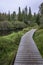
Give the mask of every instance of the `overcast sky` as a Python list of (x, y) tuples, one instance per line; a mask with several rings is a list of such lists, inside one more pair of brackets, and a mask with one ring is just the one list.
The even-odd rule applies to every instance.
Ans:
[(37, 13), (39, 9), (39, 5), (43, 2), (43, 0), (0, 0), (0, 12), (6, 12), (10, 11), (12, 13), (14, 11), (18, 12), (18, 7), (20, 6), (22, 11), (23, 7), (24, 9), (26, 5), (28, 8), (31, 7), (32, 13), (36, 12)]

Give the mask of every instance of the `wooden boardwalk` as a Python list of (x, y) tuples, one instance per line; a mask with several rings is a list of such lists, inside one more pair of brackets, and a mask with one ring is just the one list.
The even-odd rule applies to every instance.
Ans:
[(34, 39), (33, 41), (32, 37), (35, 31), (35, 29), (32, 29), (32, 30), (26, 33), (21, 39), (21, 40), (17, 54), (14, 64), (15, 65), (43, 65), (43, 60), (38, 50), (36, 45), (35, 44)]

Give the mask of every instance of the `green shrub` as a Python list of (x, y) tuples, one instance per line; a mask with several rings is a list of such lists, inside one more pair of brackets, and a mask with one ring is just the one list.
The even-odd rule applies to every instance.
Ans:
[(13, 22), (14, 28), (15, 30), (19, 30), (24, 28), (28, 26), (23, 22)]
[(39, 50), (43, 58), (43, 29), (40, 29), (36, 31), (33, 38), (34, 38), (34, 39)]
[(38, 28), (43, 29), (43, 16), (41, 16), (40, 21), (40, 27)]
[(11, 22), (7, 21), (4, 21), (0, 22), (0, 30), (7, 30), (12, 28), (13, 26)]

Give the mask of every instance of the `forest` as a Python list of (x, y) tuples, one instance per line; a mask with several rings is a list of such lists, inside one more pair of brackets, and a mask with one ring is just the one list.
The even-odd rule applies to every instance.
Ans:
[[(43, 3), (39, 6), (39, 10), (37, 14), (34, 12), (34, 14), (32, 14), (31, 7), (27, 8), (27, 5), (21, 12), (21, 8), (19, 6), (18, 10), (18, 14), (17, 15), (15, 11), (13, 11), (12, 15), (9, 10), (8, 14), (6, 13), (1, 13), (0, 11), (0, 32), (1, 30), (0, 35), (4, 35), (5, 34), (13, 32), (11, 31), (15, 31), (15, 32), (23, 29), (24, 28), (28, 27), (29, 26), (33, 26), (38, 24), (39, 26), (43, 28)], [(5, 33), (5, 32), (6, 32), (6, 33)]]

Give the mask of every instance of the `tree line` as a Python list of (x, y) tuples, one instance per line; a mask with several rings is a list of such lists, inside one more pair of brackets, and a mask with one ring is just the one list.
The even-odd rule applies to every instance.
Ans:
[(28, 11), (27, 5), (24, 9), (24, 11), (23, 9), (21, 13), (21, 8), (19, 6), (18, 14), (16, 14), (15, 10), (11, 15), (9, 10), (8, 14), (4, 13), (0, 13), (0, 21), (6, 21), (4, 20), (13, 21), (17, 20), (20, 21), (25, 21), (25, 18), (27, 20), (31, 20), (32, 15), (31, 11), (31, 7), (30, 6)]
[(2, 13), (0, 11), (0, 21), (7, 21), (5, 20), (10, 21), (16, 21), (14, 20), (22, 21), (26, 21), (24, 22), (29, 21), (31, 21), (33, 16), (33, 18), (35, 18), (37, 16), (41, 16), (39, 15), (43, 16), (43, 3), (41, 3), (39, 7), (39, 11), (37, 15), (36, 14), (35, 12), (34, 15), (32, 15), (31, 7), (27, 8), (27, 5), (21, 12), (21, 8), (19, 7), (18, 13), (17, 15), (15, 11), (14, 10), (12, 14), (11, 15), (9, 10), (8, 14), (4, 13)]
[(39, 7), (39, 11), (36, 18), (36, 23), (42, 27), (43, 29), (43, 3), (41, 3)]

